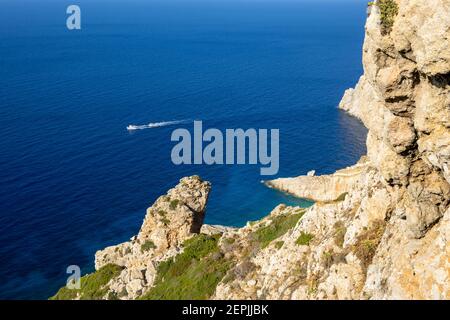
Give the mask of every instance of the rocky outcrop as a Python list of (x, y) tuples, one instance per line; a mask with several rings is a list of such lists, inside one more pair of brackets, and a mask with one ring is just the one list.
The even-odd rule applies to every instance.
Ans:
[[(369, 130), (367, 141), (367, 162), (323, 177), (306, 176), (270, 181), (269, 186), (303, 197), (318, 201), (292, 229), (266, 248), (259, 250), (248, 259), (253, 270), (239, 279), (218, 285), (215, 298), (222, 299), (450, 299), (450, 293), (450, 190), (449, 185), (450, 129), (450, 0), (379, 0), (372, 6), (366, 25), (366, 36), (363, 52), (364, 73), (356, 87), (345, 92), (340, 107), (361, 119)], [(389, 11), (391, 25), (385, 27), (387, 7), (396, 9)]]
[[(152, 285), (156, 275), (156, 270), (158, 263), (182, 252), (182, 243), (194, 235), (199, 233), (202, 227), (207, 202), (210, 190), (210, 184), (196, 176), (181, 179), (179, 184), (165, 195), (160, 197), (148, 210), (138, 235), (133, 237), (130, 241), (98, 251), (95, 256), (96, 271), (109, 264), (117, 265), (124, 268), (118, 277), (109, 284), (111, 294), (122, 299), (133, 299), (138, 297)], [(221, 233), (220, 229), (215, 231)]]
[(422, 237), (429, 227), (442, 218), (449, 205), (449, 186), (450, 128), (449, 124), (450, 114), (450, 1), (403, 1), (397, 0), (398, 12), (390, 34), (383, 34), (380, 24), (380, 11), (376, 6), (367, 21), (363, 60), (365, 72), (355, 89), (347, 90), (341, 103), (340, 107), (359, 117), (369, 129), (367, 144), (369, 158), (382, 175), (387, 185), (395, 185), (406, 191), (402, 204), (409, 214), (410, 227), (416, 237)]
[(380, 11), (375, 7), (367, 21), (363, 60), (365, 73), (361, 78), (356, 88), (348, 90), (341, 102), (340, 107), (359, 117), (369, 129), (367, 144), (369, 158), (382, 177), (382, 182), (386, 189), (394, 188), (398, 201), (393, 208), (391, 222), (399, 215), (401, 219), (389, 225), (386, 238), (381, 243), (373, 265), (369, 271), (365, 291), (377, 298), (449, 298), (450, 261), (448, 239), (450, 227), (448, 223), (450, 194), (449, 183), (450, 129), (450, 1), (397, 0), (398, 11), (391, 33), (383, 35), (380, 30)]
[(267, 186), (286, 192), (300, 198), (310, 199), (314, 201), (325, 202), (335, 201), (344, 196), (348, 193), (353, 185), (360, 183), (361, 172), (365, 170), (368, 165), (366, 157), (363, 157), (358, 164), (338, 171), (331, 175), (314, 176), (310, 174), (305, 176), (301, 176), (293, 178), (281, 178), (265, 182)]

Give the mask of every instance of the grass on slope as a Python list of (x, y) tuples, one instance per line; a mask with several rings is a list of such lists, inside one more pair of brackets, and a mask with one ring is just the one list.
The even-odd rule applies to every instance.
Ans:
[(306, 233), (302, 231), (299, 237), (296, 241), (296, 244), (302, 246), (308, 246), (314, 238), (314, 237), (312, 234)]
[(200, 234), (188, 240), (183, 244), (184, 248), (182, 253), (161, 263), (158, 267), (157, 277), (153, 287), (140, 299), (147, 300), (201, 300), (208, 299), (214, 292), (218, 284), (225, 275), (231, 266), (231, 262), (227, 261), (223, 256), (218, 247), (218, 242), (221, 236), (209, 236)]
[(97, 271), (91, 274), (81, 277), (81, 285), (80, 289), (69, 289), (65, 286), (58, 291), (50, 300), (70, 300), (74, 299), (87, 300), (99, 300), (103, 298), (106, 294), (108, 290), (107, 283), (112, 279), (119, 275), (123, 268), (119, 266), (112, 264), (108, 264), (103, 267)]
[(385, 230), (386, 224), (383, 220), (378, 220), (372, 223), (371, 229), (367, 229), (363, 232), (357, 237), (357, 243), (353, 247), (353, 251), (360, 261), (365, 269), (372, 263), (373, 258), (380, 243)]
[(299, 220), (304, 214), (305, 210), (301, 210), (297, 213), (293, 214), (286, 214), (277, 216), (272, 218), (272, 222), (270, 225), (262, 227), (254, 233), (256, 239), (260, 244), (262, 249), (266, 247), (274, 240), (282, 236), (296, 225)]
[(145, 252), (156, 248), (156, 246), (153, 241), (149, 240), (145, 241), (141, 246), (141, 252)]
[[(383, 33), (387, 35), (391, 31), (395, 21), (395, 17), (397, 16), (398, 12), (398, 6), (395, 0), (379, 0), (376, 4), (379, 7), (380, 11), (381, 18), (381, 22), (383, 29)], [(369, 5), (375, 5), (375, 3), (376, 2), (371, 1), (373, 2), (369, 2)]]

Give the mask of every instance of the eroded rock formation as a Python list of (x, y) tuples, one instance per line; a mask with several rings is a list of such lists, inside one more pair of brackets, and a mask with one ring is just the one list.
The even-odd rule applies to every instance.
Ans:
[(181, 246), (184, 241), (193, 235), (199, 233), (202, 226), (207, 202), (210, 190), (210, 184), (196, 176), (181, 179), (179, 184), (165, 195), (160, 197), (147, 211), (142, 227), (137, 236), (133, 237), (130, 241), (98, 251), (95, 256), (95, 266), (97, 270), (108, 264), (112, 264), (124, 267), (119, 277), (112, 280), (109, 286), (109, 291), (119, 298), (126, 299), (133, 299), (138, 297), (152, 285), (156, 275), (156, 267), (158, 263), (178, 254), (182, 250)]

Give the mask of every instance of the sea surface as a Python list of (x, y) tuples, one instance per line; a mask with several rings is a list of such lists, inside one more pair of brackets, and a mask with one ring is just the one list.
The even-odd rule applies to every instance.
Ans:
[[(308, 206), (307, 202), (267, 188), (261, 182), (260, 165), (228, 166), (176, 166), (172, 164), (170, 135), (175, 128), (193, 129), (192, 120), (202, 120), (205, 128), (263, 128), (280, 130), (280, 171), (276, 177), (298, 176), (314, 169), (321, 175), (355, 163), (365, 152), (366, 130), (359, 121), (338, 110), (337, 106), (345, 89), (354, 86), (362, 72), (361, 55), (367, 2), (358, 0), (246, 0), (175, 1), (129, 0), (74, 0), (82, 9), (82, 31), (69, 31), (66, 27), (66, 8), (72, 1), (50, 0), (39, 1), (1, 0), (0, 5), (0, 299), (46, 299), (65, 283), (67, 265), (79, 265), (84, 273), (92, 271), (95, 250), (127, 240), (138, 232), (148, 206), (186, 175), (198, 174), (212, 182), (213, 187), (205, 223), (238, 226), (267, 215), (278, 203)], [(129, 132), (127, 126), (184, 120), (180, 123), (152, 126)]]

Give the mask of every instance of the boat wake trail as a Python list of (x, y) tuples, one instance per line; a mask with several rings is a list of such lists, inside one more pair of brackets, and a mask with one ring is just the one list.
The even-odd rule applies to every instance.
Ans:
[(142, 130), (168, 126), (173, 125), (184, 123), (188, 121), (189, 120), (181, 120), (177, 121), (171, 121), (161, 122), (151, 123), (144, 125), (128, 125), (127, 128), (128, 131)]

